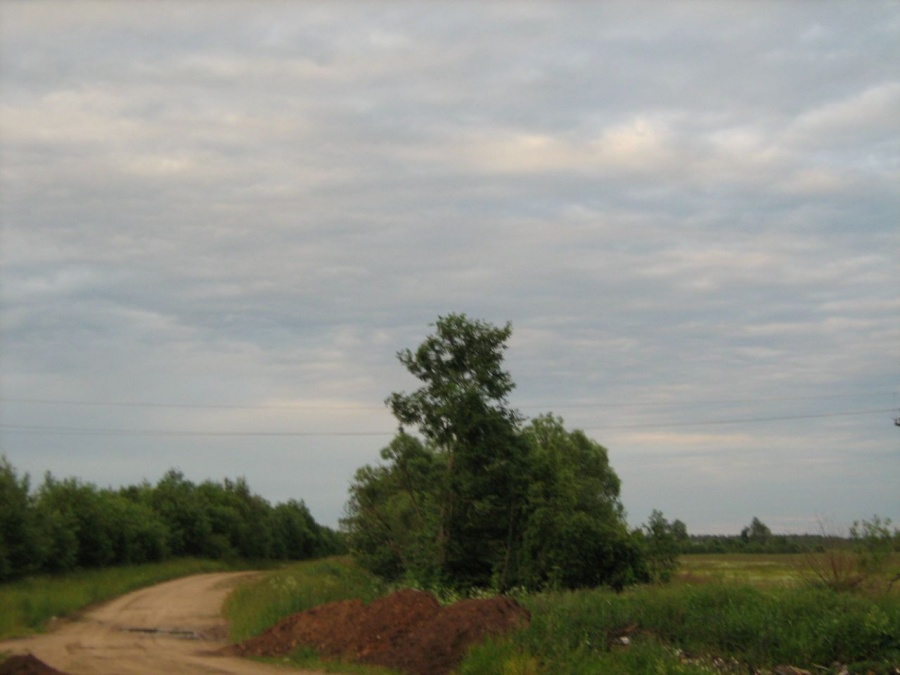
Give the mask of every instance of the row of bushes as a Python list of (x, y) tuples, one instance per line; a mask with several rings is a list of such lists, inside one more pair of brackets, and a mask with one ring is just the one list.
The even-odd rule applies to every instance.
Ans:
[(37, 491), (31, 491), (28, 476), (20, 477), (5, 457), (0, 459), (0, 581), (42, 572), (62, 572), (76, 569), (160, 561), (171, 557), (192, 556), (209, 558), (306, 559), (343, 551), (342, 538), (335, 532), (316, 523), (302, 500), (273, 505), (251, 492), (244, 479), (194, 484), (176, 470), (169, 471), (155, 486), (147, 482), (120, 489), (102, 489), (74, 478), (58, 480), (48, 473)]

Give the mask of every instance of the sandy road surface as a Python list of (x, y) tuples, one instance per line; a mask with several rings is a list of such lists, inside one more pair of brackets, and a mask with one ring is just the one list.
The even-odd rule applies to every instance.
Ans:
[(225, 622), (221, 615), (221, 607), (229, 592), (252, 573), (241, 572), (197, 575), (168, 582), (132, 593), (92, 610), (75, 620), (66, 622), (48, 634), (0, 642), (0, 652), (30, 653), (49, 665), (71, 675), (186, 675), (214, 673), (224, 675), (267, 675), (291, 673), (311, 673), (268, 666), (237, 658), (218, 656), (214, 652), (225, 645)]

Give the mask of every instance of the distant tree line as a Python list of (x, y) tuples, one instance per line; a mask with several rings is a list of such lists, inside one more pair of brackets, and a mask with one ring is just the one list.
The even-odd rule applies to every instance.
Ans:
[(845, 535), (827, 531), (826, 527), (819, 525), (822, 531), (818, 533), (790, 534), (774, 534), (758, 517), (754, 517), (749, 525), (743, 528), (739, 534), (729, 535), (689, 535), (679, 540), (679, 552), (685, 554), (754, 553), (776, 553), (793, 554), (817, 552), (839, 549), (860, 549), (871, 548), (873, 541), (875, 546), (887, 546), (896, 549), (900, 548), (900, 534), (895, 527), (892, 531), (890, 519), (883, 519), (876, 515), (870, 520), (854, 521), (853, 525)]
[(671, 524), (657, 511), (645, 528), (629, 530), (620, 498), (620, 480), (611, 466), (606, 449), (579, 430), (567, 430), (562, 419), (547, 413), (527, 422), (506, 403), (514, 385), (502, 362), (511, 329), (453, 314), (437, 320), (434, 333), (415, 350), (402, 350), (397, 358), (422, 385), (414, 393), (393, 393), (386, 401), (401, 427), (392, 441), (381, 452), (381, 464), (359, 468), (351, 485), (342, 526), (352, 553), (361, 564), (382, 577), (425, 586), (563, 588), (609, 585), (618, 588), (635, 582), (667, 579), (675, 567), (682, 525)]
[(78, 569), (158, 561), (172, 557), (193, 556), (218, 559), (237, 558), (260, 559), (305, 559), (343, 551), (341, 534), (317, 524), (303, 502), (293, 500), (274, 506), (251, 492), (244, 478), (196, 484), (185, 479), (181, 472), (171, 469), (155, 486), (147, 482), (119, 489), (101, 488), (74, 478), (59, 480), (48, 473), (36, 491), (31, 489), (28, 475), (20, 477), (5, 457), (0, 457), (0, 581), (37, 573), (54, 573)]

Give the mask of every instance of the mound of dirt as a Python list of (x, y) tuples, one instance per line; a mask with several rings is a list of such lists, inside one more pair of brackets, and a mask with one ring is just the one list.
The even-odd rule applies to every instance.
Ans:
[(14, 655), (9, 657), (0, 664), (0, 675), (64, 675), (63, 673), (49, 666), (30, 654), (24, 655)]
[(300, 646), (311, 647), (324, 657), (339, 657), (392, 668), (413, 675), (442, 675), (450, 672), (462, 659), (469, 647), (492, 635), (498, 635), (528, 624), (531, 615), (515, 601), (507, 598), (462, 601), (447, 607), (441, 607), (435, 598), (425, 591), (402, 590), (364, 605), (359, 599), (327, 604), (287, 617), (264, 633), (230, 649), (232, 653), (249, 656), (283, 656)]

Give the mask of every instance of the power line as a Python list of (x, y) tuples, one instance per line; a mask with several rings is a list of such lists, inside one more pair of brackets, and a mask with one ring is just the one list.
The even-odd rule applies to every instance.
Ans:
[(893, 411), (891, 409), (876, 409), (872, 410), (865, 410), (838, 412), (797, 415), (756, 417), (751, 418), (717, 419), (709, 420), (661, 423), (649, 423), (622, 425), (614, 425), (585, 428), (584, 431), (596, 431), (614, 429), (628, 429), (661, 428), (691, 426), (702, 426), (736, 424), (755, 423), (824, 418), (856, 416), (875, 414), (880, 414)]
[(383, 436), (391, 436), (394, 432), (364, 431), (358, 432), (348, 431), (336, 432), (314, 431), (221, 431), (187, 430), (114, 429), (20, 425), (12, 425), (0, 424), (0, 432), (31, 435), (104, 436), (199, 437), (323, 437), (358, 436), (362, 437)]
[(239, 409), (252, 410), (295, 410), (310, 409), (314, 410), (333, 409), (384, 409), (384, 406), (349, 405), (345, 404), (327, 405), (262, 405), (220, 404), (192, 404), (178, 403), (144, 402), (84, 401), (57, 399), (20, 398), (10, 397), (0, 397), (0, 402), (9, 402), (31, 404), (78, 406), (142, 408), (222, 409), (229, 410)]
[[(322, 404), (272, 405), (172, 403), (169, 402), (89, 401), (69, 399), (23, 398), (17, 397), (0, 397), (0, 402), (30, 404), (98, 407), (196, 409), (251, 410), (385, 410), (385, 405)], [(895, 391), (879, 391), (867, 393), (848, 393), (789, 396), (763, 396), (751, 398), (692, 400), (660, 402), (608, 402), (602, 401), (570, 403), (549, 406), (531, 405), (513, 406), (523, 409), (560, 410), (571, 409), (676, 407), (694, 405), (759, 403), (765, 402), (836, 399), (855, 397), (866, 398), (891, 395), (895, 396), (899, 393)]]
[[(93, 428), (0, 424), (0, 431), (7, 433), (33, 435), (99, 436), (172, 437), (383, 437), (392, 435), (396, 432), (374, 431), (219, 431), (197, 430), (172, 430)], [(813, 414), (702, 420), (674, 422), (632, 424), (622, 425), (617, 424), (585, 427), (583, 431), (596, 431), (721, 425), (759, 423), (781, 421), (843, 417), (890, 413), (894, 409), (871, 409)]]

